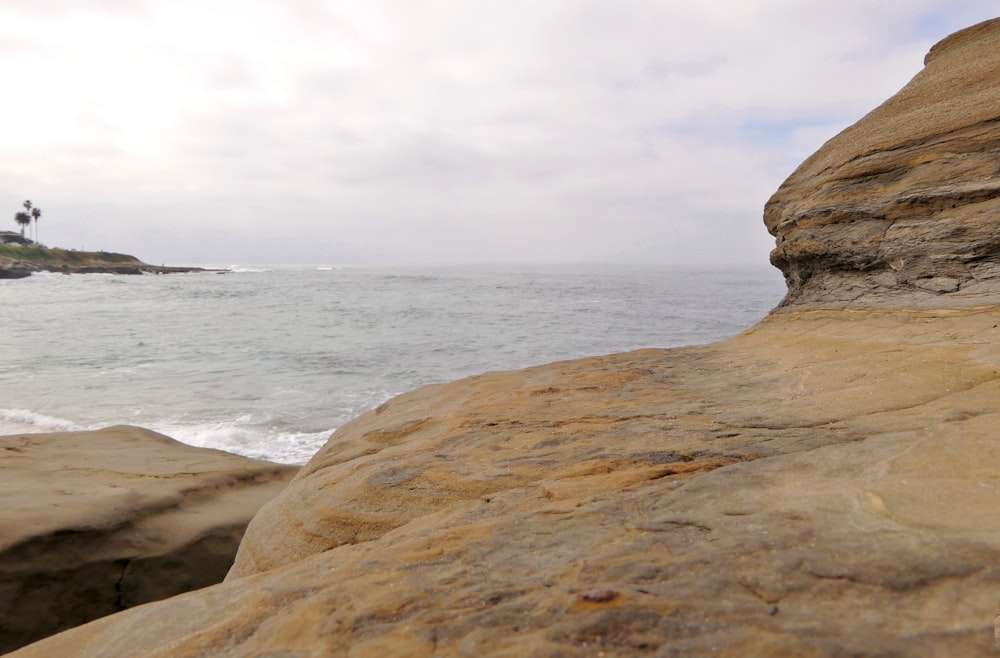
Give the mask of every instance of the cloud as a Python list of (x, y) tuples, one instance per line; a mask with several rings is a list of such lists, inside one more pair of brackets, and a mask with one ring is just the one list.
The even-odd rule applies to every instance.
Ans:
[(929, 46), (957, 27), (990, 17), (990, 3), (935, 0), (819, 3), (773, 0), (694, 3), (654, 0), (470, 3), (457, 0), (342, 0), (102, 1), (14, 0), (0, 8), (0, 75), (16, 93), (0, 112), (0, 141), (8, 155), (0, 165), (0, 201), (14, 209), (28, 196), (45, 209), (51, 243), (92, 241), (158, 261), (271, 261), (408, 262), (540, 261), (765, 262), (771, 242), (759, 220), (765, 200), (798, 163), (830, 137), (893, 93), (918, 71)]

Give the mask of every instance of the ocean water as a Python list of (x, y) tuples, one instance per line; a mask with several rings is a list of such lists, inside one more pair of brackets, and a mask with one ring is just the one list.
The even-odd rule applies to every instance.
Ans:
[(305, 463), (339, 425), (396, 395), (428, 383), (443, 382), (486, 371), (514, 369), (559, 360), (652, 347), (668, 347), (709, 342), (730, 336), (754, 324), (779, 302), (785, 290), (781, 275), (771, 267), (567, 266), (397, 268), (234, 267), (225, 273), (131, 276), (42, 274), (19, 280), (0, 280), (0, 434), (90, 429), (123, 423), (144, 426), (188, 443), (286, 463)]

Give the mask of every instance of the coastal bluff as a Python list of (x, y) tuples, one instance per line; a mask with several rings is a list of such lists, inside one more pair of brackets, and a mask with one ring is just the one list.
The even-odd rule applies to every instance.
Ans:
[(68, 274), (120, 274), (127, 275), (183, 273), (206, 271), (202, 268), (188, 267), (155, 266), (145, 263), (132, 255), (101, 251), (96, 252), (51, 248), (36, 245), (0, 244), (0, 279), (16, 279), (25, 278), (36, 272), (48, 272)]
[(368, 656), (995, 656), (994, 623), (1000, 592), (1000, 282), (994, 186), (1000, 187), (1000, 20), (958, 32), (933, 48), (918, 76), (894, 97), (833, 139), (795, 171), (765, 206), (765, 224), (777, 240), (771, 261), (785, 272), (789, 293), (778, 309), (753, 328), (721, 343), (580, 359), (429, 386), (399, 396), (340, 428), (282, 492), (253, 516), (226, 582), (113, 615), (26, 646), (12, 657)]

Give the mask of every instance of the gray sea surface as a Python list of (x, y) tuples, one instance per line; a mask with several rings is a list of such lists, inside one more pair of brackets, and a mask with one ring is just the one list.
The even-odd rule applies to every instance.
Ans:
[(226, 273), (130, 276), (45, 274), (0, 282), (0, 434), (89, 429), (124, 423), (150, 428), (188, 443), (286, 463), (305, 463), (339, 425), (394, 396), (417, 387), (488, 371), (514, 369), (553, 361), (646, 348), (705, 343), (731, 336), (754, 324), (780, 301), (785, 289), (780, 273), (769, 267), (579, 266), (362, 267), (233, 267)]

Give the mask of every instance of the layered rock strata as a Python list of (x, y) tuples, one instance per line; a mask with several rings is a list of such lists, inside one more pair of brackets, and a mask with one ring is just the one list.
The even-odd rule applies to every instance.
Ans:
[(922, 73), (908, 87), (804, 162), (767, 205), (765, 220), (778, 239), (773, 259), (786, 273), (790, 290), (781, 310), (741, 335), (712, 345), (642, 351), (484, 375), (403, 395), (341, 428), (280, 496), (265, 505), (251, 524), (225, 583), (116, 615), (24, 648), (15, 656), (576, 656), (995, 656), (993, 622), (1000, 588), (1000, 316), (991, 273), (993, 189), (987, 163), (994, 135), (986, 106), (1000, 107), (1000, 78), (987, 75), (1000, 56), (1000, 23), (990, 22), (956, 34), (934, 48)]
[(296, 472), (295, 468), (251, 460), (218, 451), (191, 447), (150, 431), (124, 426), (89, 432), (0, 436), (0, 623), (0, 653), (51, 634), (130, 607), (220, 582), (229, 569), (246, 525), (262, 504), (280, 491)]
[(784, 272), (789, 288), (785, 306), (836, 306), (893, 305), (948, 306), (1000, 302), (1000, 236), (996, 219), (1000, 210), (1000, 50), (995, 45), (997, 22), (991, 21), (958, 32), (936, 45), (927, 56), (925, 68), (899, 93), (827, 143), (794, 172), (765, 206), (765, 223), (778, 242), (770, 260)]

